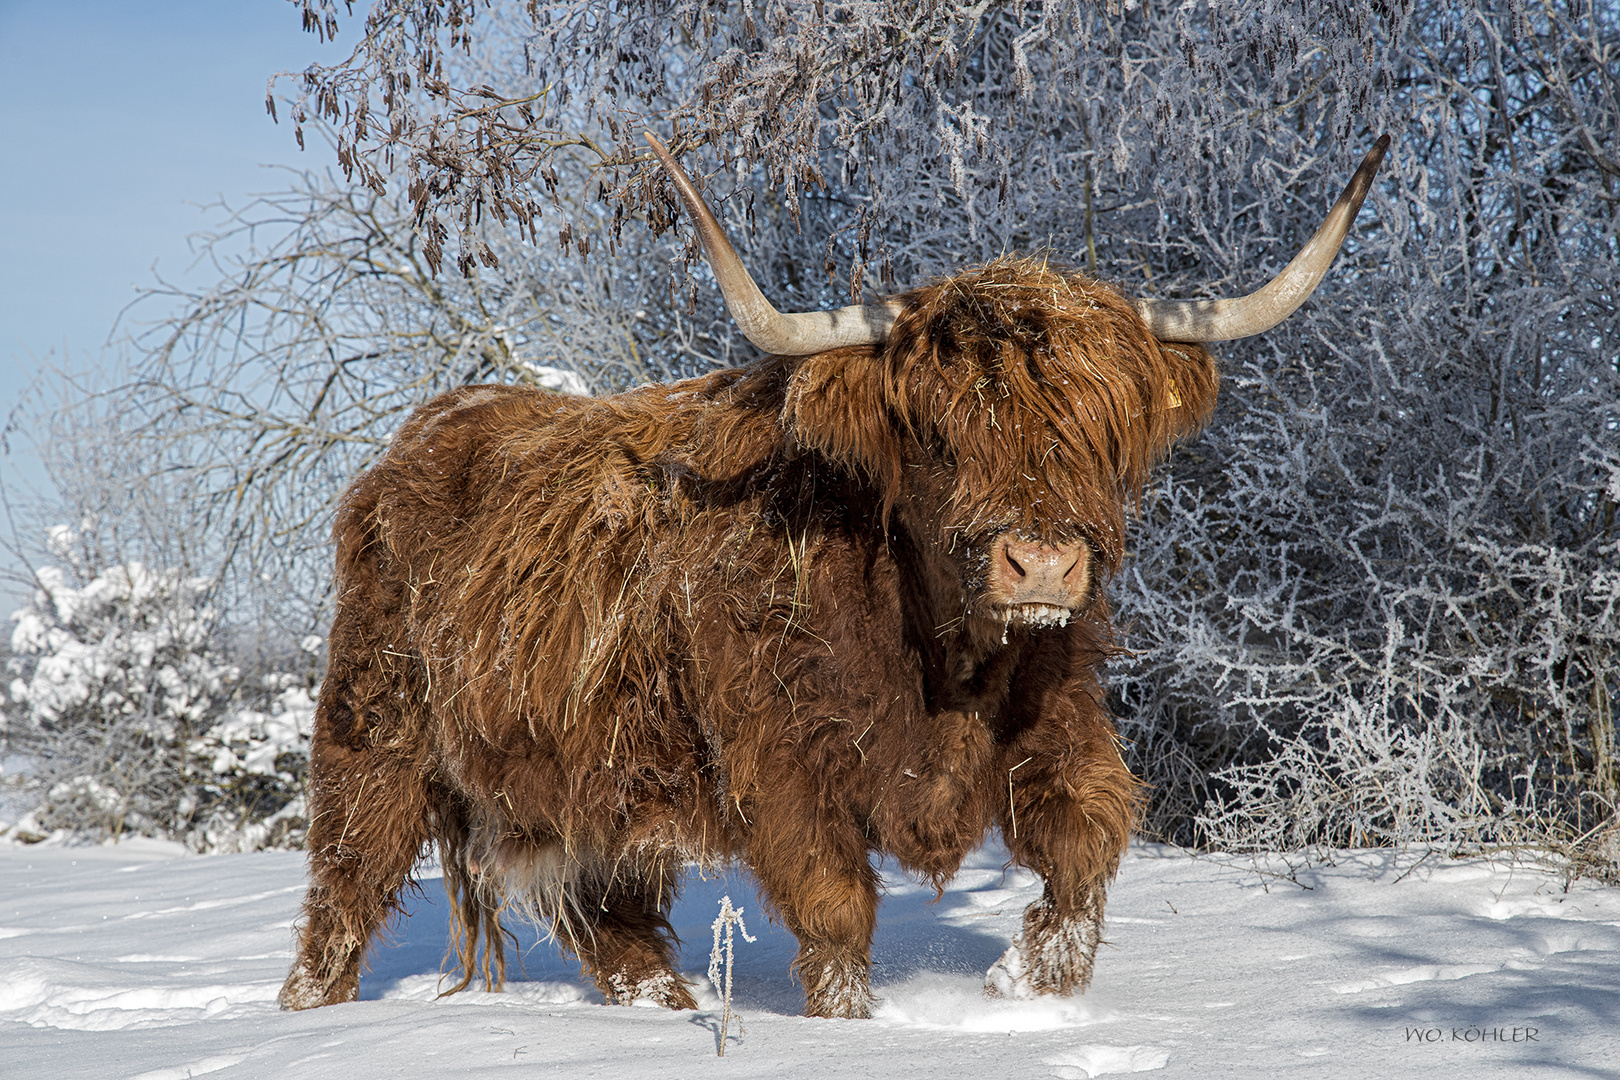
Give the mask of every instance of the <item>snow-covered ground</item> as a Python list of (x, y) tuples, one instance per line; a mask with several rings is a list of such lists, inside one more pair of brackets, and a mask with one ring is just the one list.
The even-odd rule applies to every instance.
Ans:
[[(875, 949), (875, 985), (883, 1000), (872, 1021), (809, 1020), (795, 1015), (802, 1000), (788, 973), (792, 938), (766, 921), (745, 876), (691, 878), (673, 919), (685, 942), (684, 967), (701, 984), (699, 1012), (608, 1007), (553, 946), (523, 931), (524, 965), (502, 995), (472, 991), (436, 1000), (447, 913), (439, 881), (425, 878), (411, 917), (375, 955), (358, 1003), (290, 1015), (273, 1003), (290, 958), (291, 928), (303, 887), (302, 857), (292, 852), (184, 858), (170, 845), (136, 842), (97, 848), (0, 847), (0, 1078), (180, 1080), (206, 1074), (226, 1078), (653, 1077), (1070, 1078), (1150, 1070), (1163, 1077), (1290, 1075), (1342, 1077), (1617, 1076), (1620, 1057), (1620, 891), (1493, 863), (1360, 851), (1288, 880), (1285, 863), (1203, 859), (1148, 845), (1132, 851), (1110, 896), (1108, 933), (1091, 992), (1081, 999), (999, 1003), (980, 996), (982, 973), (1005, 947), (1037, 885), (990, 850), (975, 856), (943, 898), (891, 874)], [(720, 896), (730, 893), (759, 941), (737, 942), (735, 1003), (746, 1029), (718, 1060), (719, 1000), (703, 977)]]

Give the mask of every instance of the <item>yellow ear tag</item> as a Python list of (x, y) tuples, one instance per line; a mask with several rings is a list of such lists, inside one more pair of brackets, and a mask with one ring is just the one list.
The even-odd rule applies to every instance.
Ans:
[(1168, 403), (1167, 408), (1172, 409), (1181, 407), (1183, 403), (1174, 380), (1168, 380), (1168, 394), (1167, 392)]

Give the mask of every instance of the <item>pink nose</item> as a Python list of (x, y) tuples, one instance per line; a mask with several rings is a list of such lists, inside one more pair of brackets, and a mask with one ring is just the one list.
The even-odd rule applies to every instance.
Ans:
[(1024, 540), (1011, 535), (1003, 535), (993, 544), (988, 584), (989, 599), (999, 605), (1046, 604), (1074, 609), (1082, 606), (1091, 584), (1090, 551), (1084, 543), (1052, 545)]

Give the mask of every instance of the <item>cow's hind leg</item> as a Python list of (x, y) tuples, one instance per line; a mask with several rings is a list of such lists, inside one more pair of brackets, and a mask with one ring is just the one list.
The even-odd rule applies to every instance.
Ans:
[(671, 859), (655, 856), (633, 860), (593, 862), (579, 868), (552, 920), (563, 944), (577, 955), (606, 998), (613, 1004), (628, 1004), (646, 999), (670, 1009), (695, 1009), (697, 1004), (675, 966), (678, 941), (666, 916), (678, 890), (680, 867)]
[(346, 681), (341, 672), (330, 674), (323, 692), (312, 751), (308, 843), (310, 880), (294, 964), (277, 999), (283, 1009), (304, 1009), (356, 999), (363, 952), (388, 915), (399, 908), (399, 896), (428, 836), (428, 795), (419, 769), (410, 758), (372, 746), (355, 728), (344, 692)]

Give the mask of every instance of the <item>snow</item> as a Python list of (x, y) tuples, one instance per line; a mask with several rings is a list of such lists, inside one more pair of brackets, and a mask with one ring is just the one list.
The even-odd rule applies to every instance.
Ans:
[[(1370, 851), (1341, 854), (1332, 865), (1294, 871), (1281, 859), (1200, 858), (1149, 844), (1132, 850), (1110, 895), (1108, 928), (1091, 992), (1082, 998), (992, 1002), (981, 995), (982, 974), (1006, 947), (1039, 884), (993, 849), (976, 853), (943, 898), (890, 872), (874, 953), (878, 1006), (872, 1021), (813, 1020), (795, 1015), (803, 999), (788, 973), (793, 939), (764, 918), (745, 874), (691, 875), (672, 919), (685, 941), (681, 965), (697, 985), (698, 1012), (607, 1007), (589, 982), (531, 929), (517, 926), (523, 959), (507, 992), (436, 999), (447, 930), (445, 899), (431, 870), (361, 983), (361, 1002), (298, 1013), (278, 1012), (274, 999), (290, 961), (293, 925), (304, 886), (302, 855), (286, 852), (186, 857), (177, 845), (140, 840), (104, 847), (0, 846), (0, 1075), (24, 1077), (167, 1080), (187, 1078), (536, 1076), (579, 1077), (1083, 1077), (1142, 1072), (1165, 1078), (1289, 1074), (1316, 1077), (1615, 1076), (1620, 997), (1620, 892), (1506, 863)], [(704, 974), (720, 899), (727, 894), (742, 906), (757, 942), (736, 941), (733, 1041), (715, 1057), (722, 1003)]]
[(542, 388), (562, 393), (583, 396), (592, 396), (592, 388), (582, 375), (573, 370), (537, 364), (529, 361), (519, 361), (528, 372), (534, 383)]

